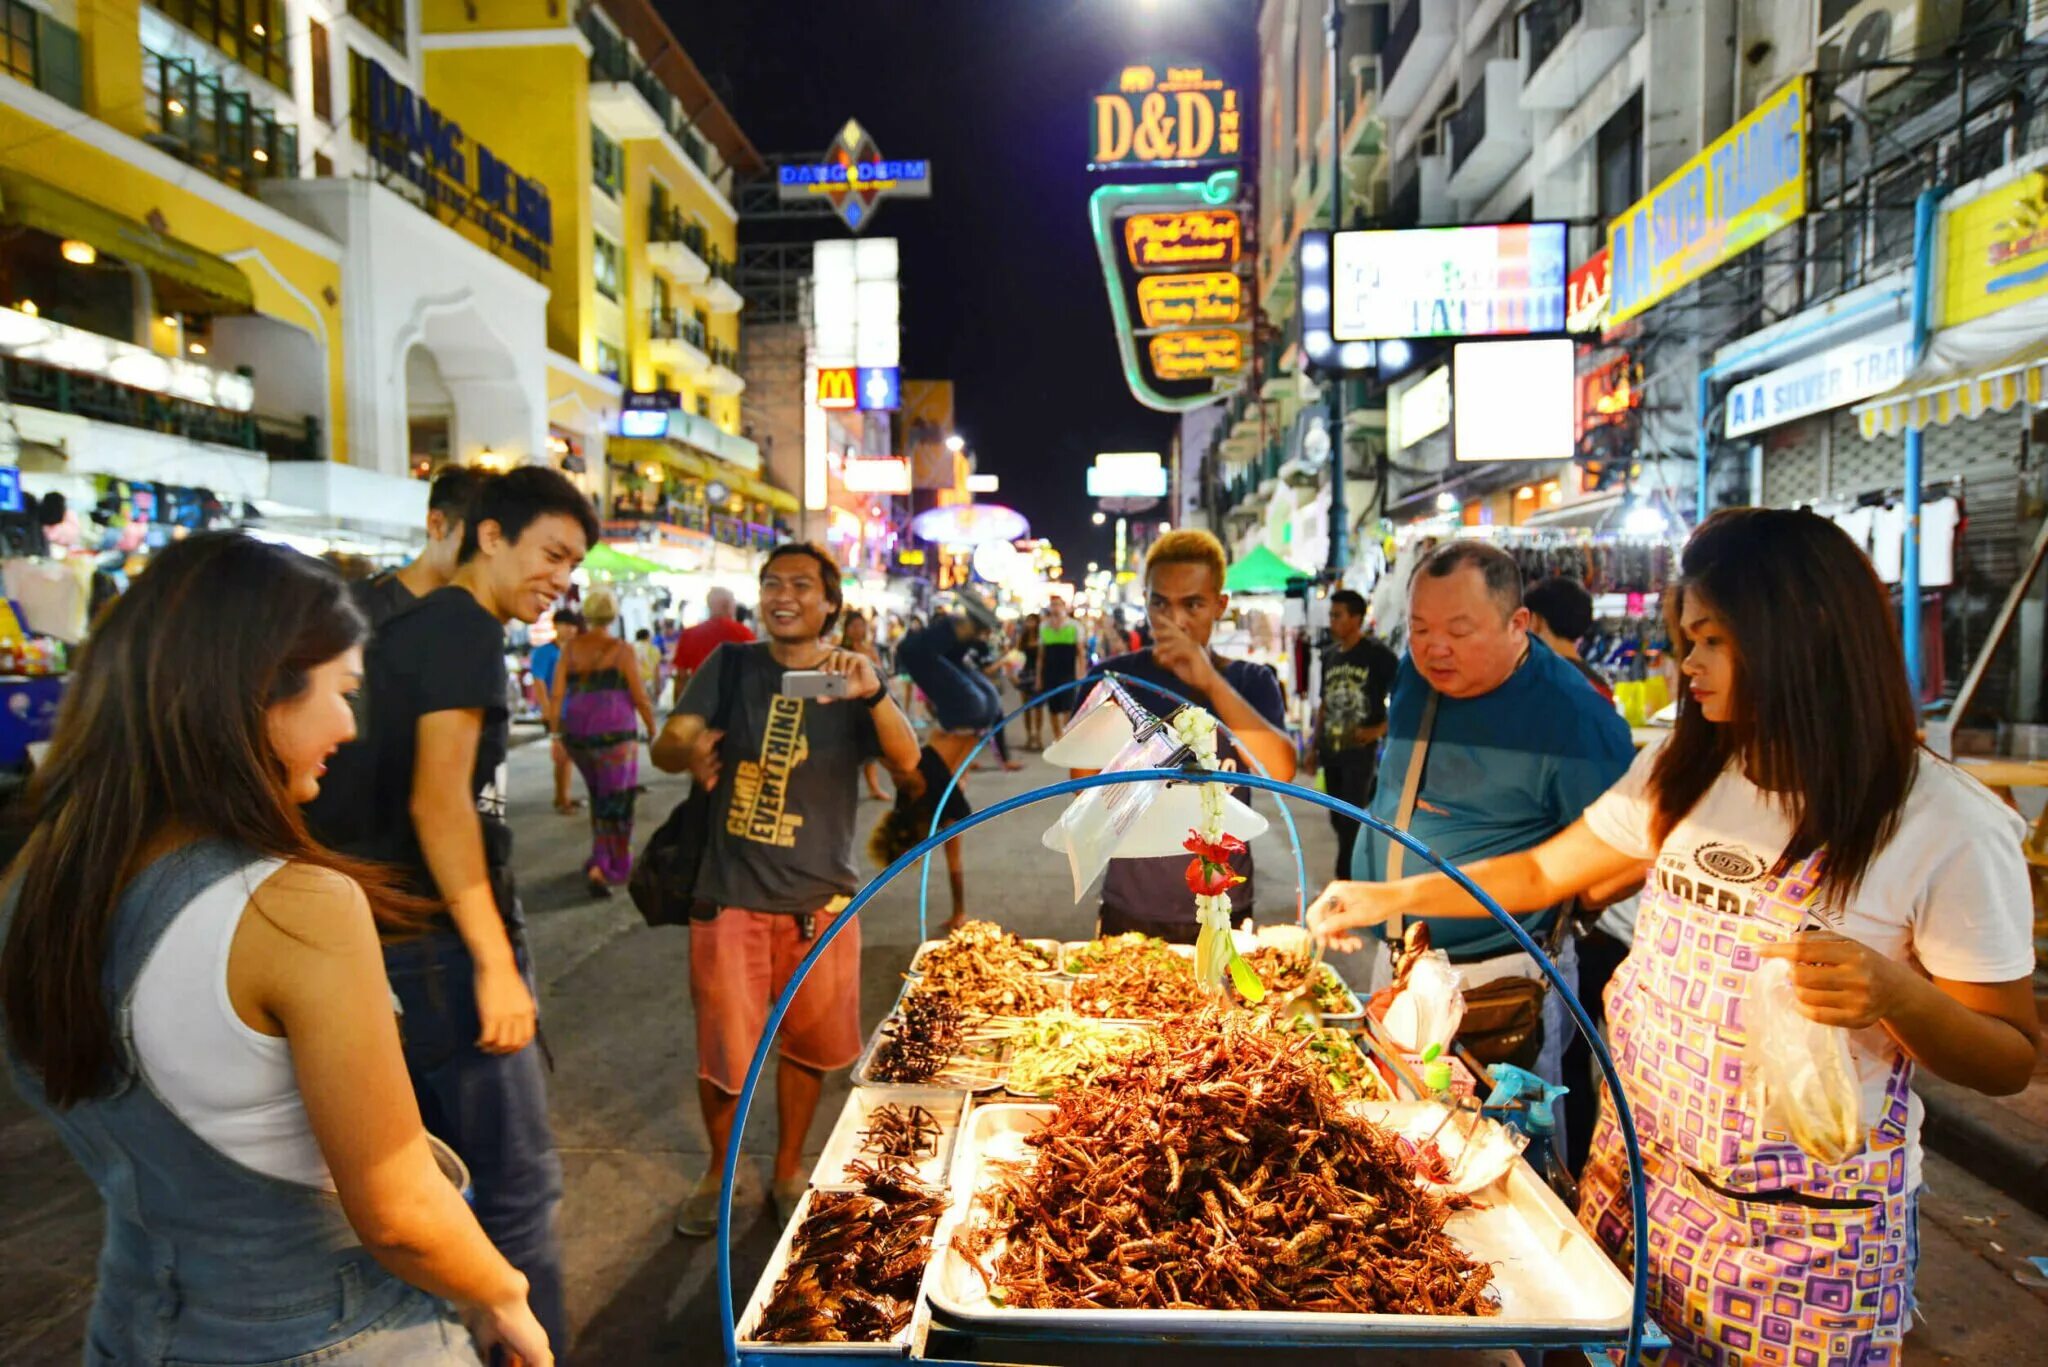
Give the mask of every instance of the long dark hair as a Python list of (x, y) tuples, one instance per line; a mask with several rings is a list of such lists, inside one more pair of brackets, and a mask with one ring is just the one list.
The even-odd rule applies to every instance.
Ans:
[(1687, 649), (1681, 627), (1689, 603), (1716, 612), (1734, 639), (1735, 674), (1729, 723), (1710, 724), (1689, 693), (1683, 698), (1674, 732), (1651, 772), (1659, 843), (1684, 818), (1731, 762), (1785, 805), (1795, 828), (1777, 869), (1781, 873), (1822, 848), (1828, 853), (1823, 883), (1840, 899), (1856, 891), (1875, 856), (1895, 832), (1918, 768), (1917, 723), (1896, 622), (1885, 590), (1867, 558), (1835, 524), (1811, 512), (1742, 508), (1718, 511), (1701, 524), (1682, 552), (1680, 587), (1665, 597), (1674, 650), (1682, 663)]
[(239, 533), (207, 533), (168, 547), (94, 626), (63, 703), (49, 753), (24, 796), (28, 840), (14, 866), (22, 892), (0, 959), (6, 1030), (15, 1049), (40, 1074), (48, 1101), (61, 1108), (98, 1095), (110, 1085), (119, 1062), (102, 978), (117, 902), (151, 842), (168, 829), (238, 842), (258, 855), (336, 868), (363, 883), (383, 924), (413, 925), (421, 908), (391, 892), (386, 878), (319, 847), (308, 834), (268, 738), (266, 708), (303, 693), (311, 671), (361, 642), (367, 629), (338, 575), (315, 560)]

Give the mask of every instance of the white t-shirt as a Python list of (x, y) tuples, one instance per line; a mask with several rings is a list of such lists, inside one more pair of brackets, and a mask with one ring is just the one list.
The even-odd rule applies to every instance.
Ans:
[(1906, 519), (1904, 508), (1899, 506), (1877, 508), (1873, 515), (1870, 549), (1871, 557), (1880, 579), (1887, 584), (1898, 584), (1903, 578), (1904, 538)]
[(1962, 514), (1959, 499), (1949, 497), (1923, 505), (1921, 517), (1921, 584), (1923, 588), (1947, 587), (1954, 582), (1954, 550)]
[[(1872, 862), (1858, 891), (1845, 908), (1820, 901), (1815, 912), (1835, 931), (1895, 960), (1916, 962), (1934, 977), (1990, 984), (2028, 978), (2033, 972), (2031, 885), (2021, 848), (2025, 827), (2019, 816), (1956, 767), (1924, 752), (1897, 831)], [(1677, 883), (1693, 898), (1714, 898), (1717, 906), (1748, 906), (1754, 886), (1775, 866), (1791, 837), (1792, 823), (1780, 805), (1738, 772), (1725, 772), (1657, 850), (1651, 843), (1650, 773), (1664, 740), (1646, 746), (1623, 779), (1584, 813), (1589, 829), (1604, 843), (1633, 859), (1656, 859), (1651, 878), (1668, 891)], [(1899, 1050), (1883, 1028), (1853, 1032), (1850, 1045), (1862, 1082), (1866, 1124), (1878, 1114), (1885, 1081)], [(1911, 1099), (1906, 1148), (1909, 1190), (1919, 1184), (1921, 1103), (1916, 1093)]]

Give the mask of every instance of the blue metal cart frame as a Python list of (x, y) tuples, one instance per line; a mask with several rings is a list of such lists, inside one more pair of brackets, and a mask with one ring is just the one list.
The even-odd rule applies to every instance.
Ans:
[[(786, 1367), (779, 1354), (743, 1353), (738, 1344), (731, 1261), (732, 1204), (745, 1127), (776, 1036), (794, 996), (825, 949), (895, 877), (954, 837), (1020, 808), (1098, 787), (1149, 782), (1210, 782), (1249, 787), (1305, 801), (1353, 819), (1396, 841), (1459, 885), (1489, 913), (1536, 964), (1570, 1012), (1606, 1080), (1629, 1161), (1633, 1239), (1631, 1323), (1624, 1343), (1607, 1336), (1542, 1338), (1541, 1346), (1599, 1351), (1623, 1348), (1626, 1362), (1637, 1362), (1646, 1342), (1661, 1339), (1647, 1319), (1647, 1215), (1641, 1153), (1633, 1117), (1613, 1061), (1589, 1015), (1537, 941), (1461, 871), (1442, 860), (1426, 845), (1346, 801), (1259, 775), (1203, 770), (1152, 769), (1063, 780), (997, 803), (927, 838), (862, 888), (838, 917), (823, 929), (770, 1010), (738, 1098), (722, 1176), (716, 1240), (719, 1309), (724, 1361), (732, 1367)], [(1437, 1349), (1528, 1348), (1527, 1335), (1493, 1337), (1477, 1332), (1482, 1322), (1472, 1321), (1475, 1332), (1469, 1339), (1413, 1341), (1375, 1335), (1344, 1346), (1324, 1341), (1300, 1346), (1324, 1351), (1343, 1346), (1364, 1349), (1429, 1346)], [(873, 1354), (836, 1355), (827, 1350), (804, 1353), (806, 1363), (874, 1364)], [(1135, 1333), (1127, 1338), (1090, 1335), (1087, 1341), (1193, 1345), (1169, 1336)], [(1269, 1350), (1292, 1347), (1268, 1338), (1240, 1343)], [(1026, 1341), (1020, 1336), (978, 1332), (979, 1337)], [(1230, 1338), (1202, 1341), (1228, 1347)]]

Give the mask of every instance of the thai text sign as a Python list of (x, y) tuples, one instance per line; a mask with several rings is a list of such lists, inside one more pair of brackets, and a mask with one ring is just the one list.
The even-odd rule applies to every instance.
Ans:
[(1242, 335), (1236, 331), (1218, 329), (1160, 334), (1149, 339), (1148, 348), (1154, 374), (1166, 381), (1195, 379), (1236, 373), (1244, 364)]
[(1155, 327), (1235, 323), (1242, 317), (1242, 283), (1240, 277), (1230, 272), (1204, 272), (1185, 275), (1161, 275), (1142, 277), (1137, 283), (1136, 293), (1142, 326)]
[(1238, 159), (1243, 148), (1239, 92), (1201, 65), (1169, 63), (1162, 71), (1146, 64), (1123, 67), (1113, 85), (1094, 97), (1090, 169), (1109, 169), (1127, 166), (1191, 166)]
[(1174, 269), (1190, 266), (1228, 266), (1239, 260), (1242, 244), (1242, 225), (1238, 211), (1227, 209), (1135, 214), (1125, 220), (1124, 232), (1129, 262), (1138, 269)]
[(1802, 216), (1805, 210), (1806, 86), (1803, 76), (1788, 83), (1608, 225), (1608, 247), (1613, 271), (1609, 327), (1633, 317)]
[(2035, 170), (1944, 211), (1942, 282), (1937, 313), (1940, 327), (1953, 326), (2048, 293), (2048, 174)]

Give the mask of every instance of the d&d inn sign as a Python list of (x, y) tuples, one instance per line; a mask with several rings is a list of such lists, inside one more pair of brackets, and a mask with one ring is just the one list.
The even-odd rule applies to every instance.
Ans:
[[(517, 173), (482, 144), (467, 143), (462, 127), (394, 78), (376, 61), (367, 61), (367, 94), (372, 155), (420, 190), (437, 219), (443, 207), (474, 223), (496, 243), (503, 243), (539, 270), (548, 269), (552, 234), (551, 202), (545, 185)], [(474, 150), (475, 176), (472, 184), (467, 147)]]
[(1100, 170), (1131, 166), (1183, 167), (1237, 159), (1241, 154), (1241, 112), (1238, 91), (1197, 64), (1167, 64), (1163, 76), (1151, 66), (1133, 65), (1123, 68), (1113, 86), (1094, 97), (1090, 169)]

